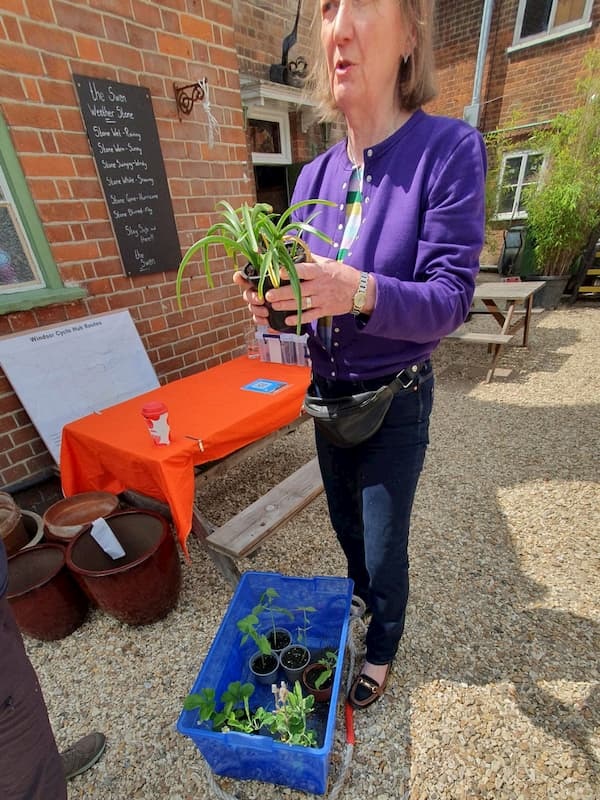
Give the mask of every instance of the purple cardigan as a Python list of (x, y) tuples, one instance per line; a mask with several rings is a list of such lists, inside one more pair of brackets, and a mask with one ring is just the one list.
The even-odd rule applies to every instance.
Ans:
[[(428, 358), (442, 337), (456, 329), (465, 320), (471, 304), (484, 234), (484, 187), (486, 167), (485, 145), (477, 130), (458, 120), (431, 116), (419, 110), (391, 137), (364, 152), (363, 216), (361, 228), (345, 261), (358, 269), (374, 273), (377, 286), (376, 307), (367, 320), (348, 314), (333, 317), (332, 352), (327, 352), (314, 328), (309, 343), (314, 371), (321, 376), (346, 380), (366, 379), (390, 374), (412, 363)], [(313, 236), (304, 237), (314, 253), (335, 259), (344, 227), (347, 184), (351, 169), (343, 140), (305, 166), (299, 175), (292, 201), (315, 197), (335, 201), (336, 207), (317, 206), (319, 213), (313, 224), (334, 238), (332, 247)], [(305, 219), (314, 208), (309, 206), (298, 211), (298, 218)]]

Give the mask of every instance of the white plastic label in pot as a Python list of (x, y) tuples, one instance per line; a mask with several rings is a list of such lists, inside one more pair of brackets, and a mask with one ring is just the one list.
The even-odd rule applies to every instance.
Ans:
[(107, 523), (104, 518), (99, 518), (93, 521), (91, 531), (92, 536), (105, 553), (115, 560), (125, 556), (125, 552), (117, 538)]

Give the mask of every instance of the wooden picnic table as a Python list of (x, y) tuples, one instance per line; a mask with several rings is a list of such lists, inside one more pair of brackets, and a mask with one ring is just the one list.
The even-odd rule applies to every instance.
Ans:
[[(186, 540), (191, 531), (206, 545), (206, 551), (232, 586), (240, 578), (234, 559), (251, 552), (283, 522), (303, 507), (323, 489), (316, 459), (305, 465), (218, 529), (204, 517), (197, 503), (196, 489), (207, 482), (209, 473), (221, 474), (252, 451), (295, 427), (303, 420), (302, 405), (310, 374), (308, 367), (268, 363), (242, 356), (231, 361), (173, 382), (70, 423), (63, 427), (60, 465), (63, 490), (66, 496), (85, 491), (100, 490), (120, 494), (131, 491), (168, 505), (182, 550), (187, 554)], [(140, 412), (142, 405), (150, 401), (162, 401), (168, 406), (171, 437), (170, 445), (158, 446), (152, 441)], [(281, 381), (284, 385), (274, 392), (248, 390), (248, 385), (258, 382)], [(201, 465), (204, 471), (197, 476), (194, 469)]]
[(486, 376), (486, 383), (491, 382), (502, 347), (509, 342), (518, 331), (522, 329), (522, 347), (528, 346), (530, 324), (535, 293), (544, 286), (544, 281), (521, 281), (507, 280), (505, 281), (486, 281), (478, 284), (475, 289), (471, 311), (472, 314), (486, 313), (496, 320), (500, 329), (500, 333), (479, 333), (468, 330), (467, 326), (463, 326), (447, 337), (467, 342), (487, 344), (492, 356), (491, 363)]

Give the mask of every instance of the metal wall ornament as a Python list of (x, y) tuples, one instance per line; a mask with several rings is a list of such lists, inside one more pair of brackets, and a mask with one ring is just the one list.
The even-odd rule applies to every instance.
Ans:
[(182, 86), (174, 83), (176, 104), (179, 115), (184, 114), (188, 116), (191, 112), (196, 101), (203, 101), (205, 96), (205, 81), (197, 81), (196, 83), (188, 84)]
[(179, 119), (182, 119), (181, 114), (189, 115), (191, 112), (196, 102), (201, 101), (207, 119), (208, 127), (208, 143), (211, 148), (214, 146), (215, 136), (219, 130), (219, 123), (211, 111), (209, 95), (208, 79), (205, 77), (195, 83), (182, 86), (174, 84), (175, 96)]
[(302, 0), (298, 0), (298, 3), (294, 26), (291, 32), (283, 38), (281, 63), (271, 65), (269, 77), (271, 81), (282, 84), (299, 87), (303, 85), (308, 69), (307, 61), (301, 56), (294, 61), (288, 62), (288, 54), (290, 49), (297, 42), (297, 31), (299, 22)]

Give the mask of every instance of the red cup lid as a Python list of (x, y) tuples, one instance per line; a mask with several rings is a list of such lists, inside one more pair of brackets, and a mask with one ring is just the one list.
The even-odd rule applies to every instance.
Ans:
[(153, 401), (143, 405), (141, 412), (144, 416), (148, 417), (157, 418), (168, 411), (167, 406), (163, 402), (157, 401)]

